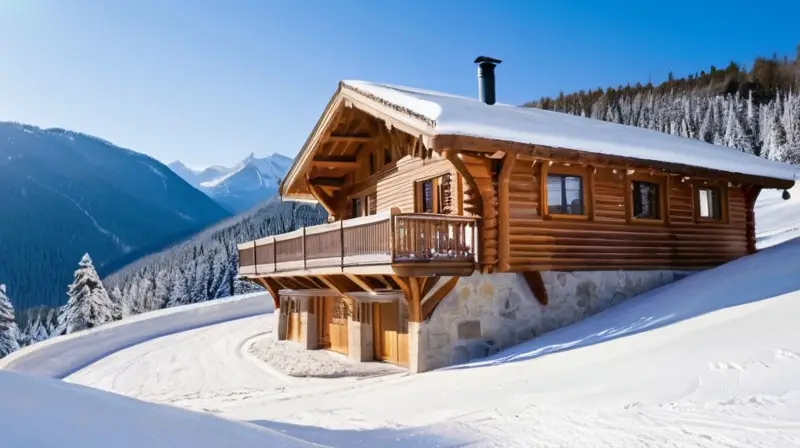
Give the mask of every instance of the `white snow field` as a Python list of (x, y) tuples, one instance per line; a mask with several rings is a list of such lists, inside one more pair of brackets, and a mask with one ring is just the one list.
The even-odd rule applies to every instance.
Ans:
[[(166, 404), (254, 424), (294, 437), (286, 443), (301, 441), (327, 447), (710, 447), (800, 447), (800, 326), (796, 322), (800, 312), (800, 239), (788, 240), (800, 234), (800, 189), (795, 188), (789, 201), (780, 200), (781, 192), (764, 191), (756, 209), (760, 252), (712, 270), (705, 271), (637, 297), (587, 319), (480, 361), (418, 375), (392, 374), (378, 377), (325, 379), (288, 377), (248, 354), (248, 347), (272, 330), (272, 314), (263, 314), (162, 336), (116, 351), (84, 368), (82, 356), (65, 381), (90, 386), (150, 402)], [(250, 446), (245, 442), (222, 443), (191, 434), (170, 446)], [(12, 365), (45, 372), (35, 364), (44, 360), (33, 346)], [(83, 345), (93, 345), (126, 327), (85, 335)], [(220, 300), (218, 310), (240, 308), (246, 300)], [(264, 433), (264, 446), (272, 446), (271, 433)], [(170, 319), (180, 319), (183, 310), (172, 310)], [(260, 296), (264, 307), (271, 308), (269, 297)], [(6, 384), (0, 376), (0, 390)]]
[(0, 413), (3, 417), (0, 436), (0, 446), (11, 448), (42, 448), (49, 447), (82, 448), (108, 447), (121, 448), (229, 447), (245, 448), (282, 447), (308, 447), (315, 446), (274, 430), (168, 406), (150, 403), (95, 389), (46, 378), (39, 378), (0, 370)]
[(273, 308), (273, 302), (266, 293), (252, 293), (231, 298), (215, 300), (186, 306), (169, 308), (138, 315), (92, 329), (50, 339), (27, 347), (0, 359), (0, 369), (14, 371), (31, 375), (60, 379), (112, 353), (150, 339), (213, 324), (271, 312)]

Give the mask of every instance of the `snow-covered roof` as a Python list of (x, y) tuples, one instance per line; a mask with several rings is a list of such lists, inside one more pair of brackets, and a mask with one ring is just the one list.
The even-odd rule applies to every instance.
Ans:
[(419, 120), (430, 130), (429, 135), (460, 135), (583, 151), (592, 153), (698, 167), (720, 171), (794, 181), (797, 169), (791, 165), (770, 160), (729, 148), (711, 144), (698, 140), (675, 136), (647, 129), (602, 121), (556, 112), (497, 103), (490, 106), (476, 99), (432, 91), (346, 79), (343, 85)]

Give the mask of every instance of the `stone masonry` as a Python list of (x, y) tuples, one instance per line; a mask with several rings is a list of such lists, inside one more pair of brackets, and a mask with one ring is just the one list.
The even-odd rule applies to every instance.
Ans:
[(548, 305), (541, 305), (532, 293), (520, 274), (476, 274), (459, 280), (456, 286), (436, 308), (430, 320), (409, 326), (410, 371), (420, 372), (465, 362), (494, 354), (501, 349), (521, 343), (542, 334), (573, 323), (604, 310), (629, 298), (674, 281), (676, 273), (669, 271), (589, 271), (585, 272), (543, 272), (542, 274), (549, 301)]

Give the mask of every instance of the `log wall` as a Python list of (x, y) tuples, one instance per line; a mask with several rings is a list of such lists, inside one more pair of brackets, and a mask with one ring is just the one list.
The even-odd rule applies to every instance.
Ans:
[[(631, 218), (631, 177), (621, 169), (584, 167), (583, 184), (587, 194), (586, 216), (562, 218), (549, 216), (546, 209), (544, 174), (548, 168), (546, 161), (518, 158), (515, 162), (508, 184), (509, 218), (509, 258), (499, 260), (500, 271), (520, 272), (546, 270), (673, 269), (689, 270), (710, 268), (747, 254), (746, 213), (746, 200), (740, 188), (729, 187), (726, 181), (698, 180), (681, 181), (682, 177), (659, 174), (635, 174), (636, 179), (662, 182), (662, 222), (642, 222)], [(728, 200), (721, 222), (702, 221), (694, 217), (694, 187), (706, 182), (719, 186)]]

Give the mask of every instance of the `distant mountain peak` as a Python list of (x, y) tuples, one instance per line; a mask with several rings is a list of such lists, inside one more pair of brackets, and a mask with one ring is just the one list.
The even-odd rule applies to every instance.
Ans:
[(179, 161), (171, 163), (169, 167), (188, 182), (232, 211), (241, 212), (277, 194), (278, 181), (285, 176), (292, 163), (292, 159), (284, 155), (276, 153), (270, 154), (264, 157), (258, 157), (254, 152), (250, 152), (246, 157), (231, 167), (214, 166), (201, 170), (192, 170)]

